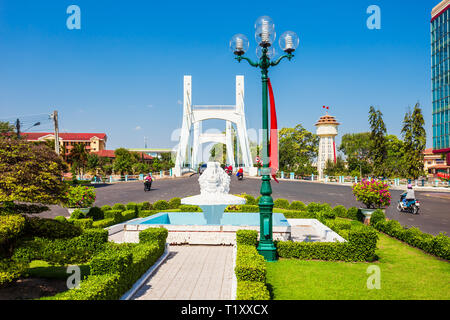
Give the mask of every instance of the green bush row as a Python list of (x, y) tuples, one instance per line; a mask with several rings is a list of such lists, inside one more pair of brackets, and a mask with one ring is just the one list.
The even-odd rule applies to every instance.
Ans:
[(282, 258), (292, 258), (306, 260), (344, 261), (348, 262), (353, 261), (357, 262), (368, 261), (373, 261), (376, 257), (375, 253), (378, 236), (375, 230), (367, 226), (363, 225), (349, 229), (349, 225), (345, 222), (341, 223), (331, 222), (327, 220), (324, 222), (331, 225), (340, 235), (345, 235), (344, 238), (347, 238), (348, 242), (334, 242), (330, 243), (316, 242), (304, 242), (282, 241), (276, 242), (277, 252), (278, 256)]
[(244, 230), (238, 230), (239, 238), (237, 235), (237, 248), (235, 272), (237, 280), (237, 300), (269, 300), (270, 296), (265, 283), (266, 281), (266, 267), (264, 258), (258, 252), (255, 246), (255, 232)]
[(258, 232), (255, 230), (238, 230), (236, 233), (236, 242), (238, 246), (241, 245), (247, 245), (256, 247), (258, 243)]
[[(394, 220), (387, 221), (385, 219), (381, 220), (377, 220), (374, 224), (374, 228), (382, 232), (399, 240), (403, 241), (412, 246), (421, 249), (426, 252), (446, 260), (450, 260), (450, 238), (442, 233), (436, 236), (421, 232), (417, 227), (410, 228), (402, 227), (398, 221)], [(371, 219), (371, 224), (372, 222), (373, 216)]]
[(86, 229), (80, 236), (68, 239), (52, 239), (36, 237), (32, 240), (24, 240), (14, 252), (11, 260), (18, 262), (29, 263), (33, 260), (43, 260), (53, 265), (58, 265), (77, 264), (84, 263), (91, 259), (94, 254), (103, 248), (103, 246), (108, 240), (108, 231), (101, 229)]
[(90, 269), (91, 275), (85, 280), (81, 281), (80, 288), (67, 291), (56, 295), (52, 297), (42, 298), (46, 300), (116, 300), (129, 290), (136, 281), (154, 264), (164, 251), (167, 234), (167, 229), (145, 232), (153, 236), (144, 239), (138, 244), (121, 244), (109, 243), (104, 246), (104, 250), (96, 254), (92, 259), (90, 263)]

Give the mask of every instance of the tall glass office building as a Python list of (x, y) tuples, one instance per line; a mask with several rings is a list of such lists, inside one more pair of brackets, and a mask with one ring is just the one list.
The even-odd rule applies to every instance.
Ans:
[(443, 153), (447, 154), (447, 164), (450, 164), (450, 0), (444, 0), (432, 10), (431, 28), (432, 68), (432, 94), (433, 116), (433, 153)]

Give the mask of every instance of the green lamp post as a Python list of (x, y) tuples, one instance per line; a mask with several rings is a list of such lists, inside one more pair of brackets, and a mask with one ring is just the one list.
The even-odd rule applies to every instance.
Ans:
[(272, 44), (275, 40), (276, 36), (274, 25), (271, 18), (267, 16), (263, 16), (258, 18), (255, 24), (255, 38), (258, 46), (256, 51), (259, 61), (255, 62), (248, 58), (243, 56), (249, 47), (249, 42), (246, 36), (242, 34), (237, 34), (233, 36), (230, 42), (230, 47), (239, 62), (246, 60), (250, 65), (261, 69), (262, 77), (262, 130), (263, 128), (262, 143), (263, 151), (262, 155), (263, 167), (261, 171), (262, 179), (261, 192), (261, 198), (259, 203), (260, 215), (260, 241), (258, 247), (259, 253), (264, 257), (266, 261), (276, 261), (277, 259), (275, 246), (273, 242), (272, 221), (274, 203), (273, 203), (271, 183), (271, 171), (269, 167), (269, 160), (268, 151), (269, 147), (268, 102), (268, 74), (269, 68), (277, 65), (286, 57), (289, 61), (294, 57), (293, 53), (299, 45), (299, 39), (295, 32), (289, 31), (283, 33), (279, 40), (279, 44), (281, 48), (286, 54), (273, 61), (274, 51)]

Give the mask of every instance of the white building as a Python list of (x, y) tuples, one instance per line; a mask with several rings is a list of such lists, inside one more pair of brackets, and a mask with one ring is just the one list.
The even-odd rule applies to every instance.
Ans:
[(327, 161), (330, 160), (336, 162), (337, 156), (336, 151), (335, 138), (338, 134), (338, 126), (341, 124), (336, 121), (335, 117), (331, 116), (327, 114), (321, 117), (315, 125), (317, 128), (316, 134), (320, 137), (318, 158), (317, 161), (317, 168), (320, 181), (325, 177), (323, 173), (326, 166)]

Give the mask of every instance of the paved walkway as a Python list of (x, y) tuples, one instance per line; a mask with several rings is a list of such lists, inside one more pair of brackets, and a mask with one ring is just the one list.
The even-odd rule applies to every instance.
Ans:
[(136, 292), (132, 299), (137, 300), (232, 300), (233, 264), (233, 246), (170, 246), (170, 253), (168, 257), (145, 284)]

